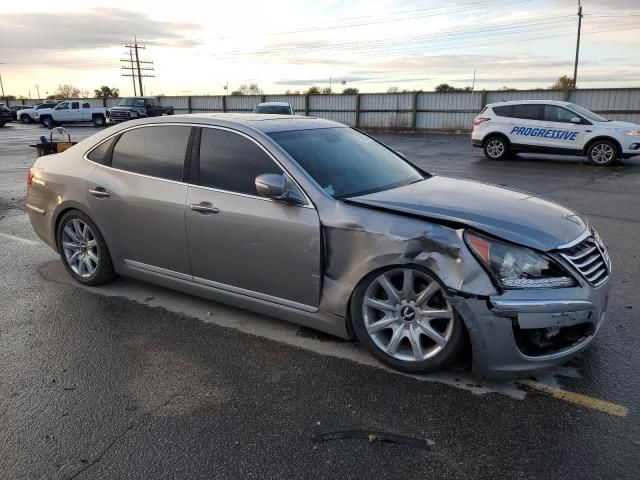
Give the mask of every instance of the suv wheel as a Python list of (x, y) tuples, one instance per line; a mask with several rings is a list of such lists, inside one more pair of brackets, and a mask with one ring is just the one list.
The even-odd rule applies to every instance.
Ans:
[(509, 149), (508, 145), (506, 141), (503, 137), (497, 136), (493, 136), (486, 140), (484, 147), (484, 152), (486, 157), (491, 160), (503, 160), (509, 156)]
[(77, 210), (73, 210), (64, 214), (59, 223), (57, 234), (57, 244), (64, 266), (73, 278), (81, 284), (93, 286), (107, 283), (116, 277), (107, 246), (100, 232), (94, 222), (82, 212)]
[(32, 121), (31, 117), (27, 114), (22, 114), (20, 118), (21, 122), (25, 124), (28, 124), (32, 122)]
[(617, 162), (619, 155), (617, 146), (612, 142), (608, 140), (599, 140), (590, 145), (587, 152), (587, 157), (590, 163), (600, 166), (608, 166)]
[(426, 373), (439, 369), (452, 361), (460, 350), (464, 339), (462, 321), (455, 313), (447, 298), (444, 290), (431, 274), (421, 269), (409, 267), (399, 267), (372, 273), (360, 283), (354, 293), (350, 306), (350, 313), (356, 335), (364, 347), (375, 357), (384, 363), (400, 371), (412, 373)]
[(105, 124), (105, 118), (101, 115), (96, 115), (93, 120), (93, 123), (94, 127), (103, 127)]

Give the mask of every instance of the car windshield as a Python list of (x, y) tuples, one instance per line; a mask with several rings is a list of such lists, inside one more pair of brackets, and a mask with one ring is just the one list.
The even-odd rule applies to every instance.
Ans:
[(589, 120), (597, 122), (608, 122), (609, 120), (601, 116), (590, 111), (585, 108), (578, 105), (572, 104), (567, 104), (571, 109), (583, 116)]
[(288, 106), (272, 105), (260, 105), (255, 108), (254, 113), (273, 114), (282, 114), (287, 115), (292, 114)]
[(424, 175), (398, 155), (371, 138), (353, 129), (344, 127), (280, 132), (269, 134), (324, 190), (335, 198), (341, 199), (394, 188), (424, 180)]
[(144, 99), (129, 98), (125, 98), (120, 100), (117, 104), (117, 106), (142, 107), (144, 106)]

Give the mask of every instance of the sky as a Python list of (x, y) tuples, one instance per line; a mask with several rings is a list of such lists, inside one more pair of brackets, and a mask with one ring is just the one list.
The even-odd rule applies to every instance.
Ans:
[[(143, 60), (153, 61), (153, 78), (144, 78), (145, 93), (156, 95), (225, 94), (224, 85), (230, 93), (244, 83), (257, 83), (265, 93), (276, 94), (332, 85), (334, 92), (350, 86), (362, 92), (386, 92), (390, 86), (405, 90), (431, 90), (440, 83), (477, 89), (518, 88), (546, 88), (562, 75), (573, 75), (577, 27), (577, 0), (454, 0), (447, 2), (428, 0), (292, 0), (227, 2), (195, 0), (166, 1), (152, 0), (112, 0), (108, 3), (89, 0), (44, 1), (40, 0), (1, 0), (0, 17), (0, 68), (5, 94), (35, 97), (53, 93), (59, 84), (71, 84), (90, 95), (102, 85), (120, 88), (121, 95), (133, 95), (132, 78), (122, 76), (124, 63), (119, 60), (128, 56), (126, 45), (136, 37), (146, 48), (140, 52)], [(583, 21), (578, 88), (640, 87), (640, 0), (583, 0)]]

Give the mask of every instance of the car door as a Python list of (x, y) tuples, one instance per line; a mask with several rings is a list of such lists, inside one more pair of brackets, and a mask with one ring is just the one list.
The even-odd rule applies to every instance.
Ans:
[(268, 173), (283, 173), (282, 169), (266, 149), (248, 136), (228, 129), (202, 127), (195, 151), (187, 200), (186, 221), (187, 239), (194, 281), (203, 284), (283, 305), (314, 312), (319, 304), (320, 288), (320, 224), (316, 210), (312, 205), (298, 206), (271, 200), (258, 195), (255, 186), (255, 177)]
[(70, 106), (69, 115), (68, 121), (77, 122), (79, 122), (83, 120), (81, 106), (80, 102), (74, 101), (70, 102)]
[(70, 102), (62, 102), (55, 106), (52, 113), (53, 117), (56, 122), (63, 122), (70, 121), (71, 117)]
[[(584, 142), (586, 123), (578, 114), (558, 105), (543, 105), (543, 127), (544, 131), (540, 131), (538, 136), (541, 146), (545, 147), (572, 150), (580, 150)], [(580, 119), (580, 123), (575, 123), (571, 121), (574, 119)]]
[(83, 102), (81, 105), (82, 111), (81, 109), (82, 116), (82, 120), (85, 121), (91, 121), (92, 119), (92, 110), (90, 104), (87, 102)]
[[(180, 125), (152, 125), (129, 129), (112, 139), (113, 145), (103, 145), (88, 154), (88, 158), (99, 164), (89, 177), (90, 188), (87, 194), (92, 216), (105, 237), (110, 248), (129, 265), (180, 278), (191, 279), (186, 242), (184, 219), (187, 183), (183, 182), (184, 166), (192, 127)], [(104, 161), (100, 162), (100, 149), (106, 152)], [(97, 158), (92, 155), (97, 152)]]
[(540, 119), (541, 104), (522, 103), (513, 105), (511, 115), (513, 123), (509, 131), (509, 139), (511, 143), (527, 147), (532, 150), (540, 144), (537, 135), (543, 123)]

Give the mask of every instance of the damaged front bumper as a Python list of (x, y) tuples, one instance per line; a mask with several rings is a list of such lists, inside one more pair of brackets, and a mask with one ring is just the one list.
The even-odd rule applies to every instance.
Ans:
[(450, 300), (463, 319), (469, 333), (473, 351), (473, 371), (480, 375), (492, 378), (522, 376), (563, 363), (586, 348), (591, 343), (604, 321), (608, 299), (609, 281), (596, 288), (588, 286), (543, 290), (512, 290), (484, 299), (452, 296)]

